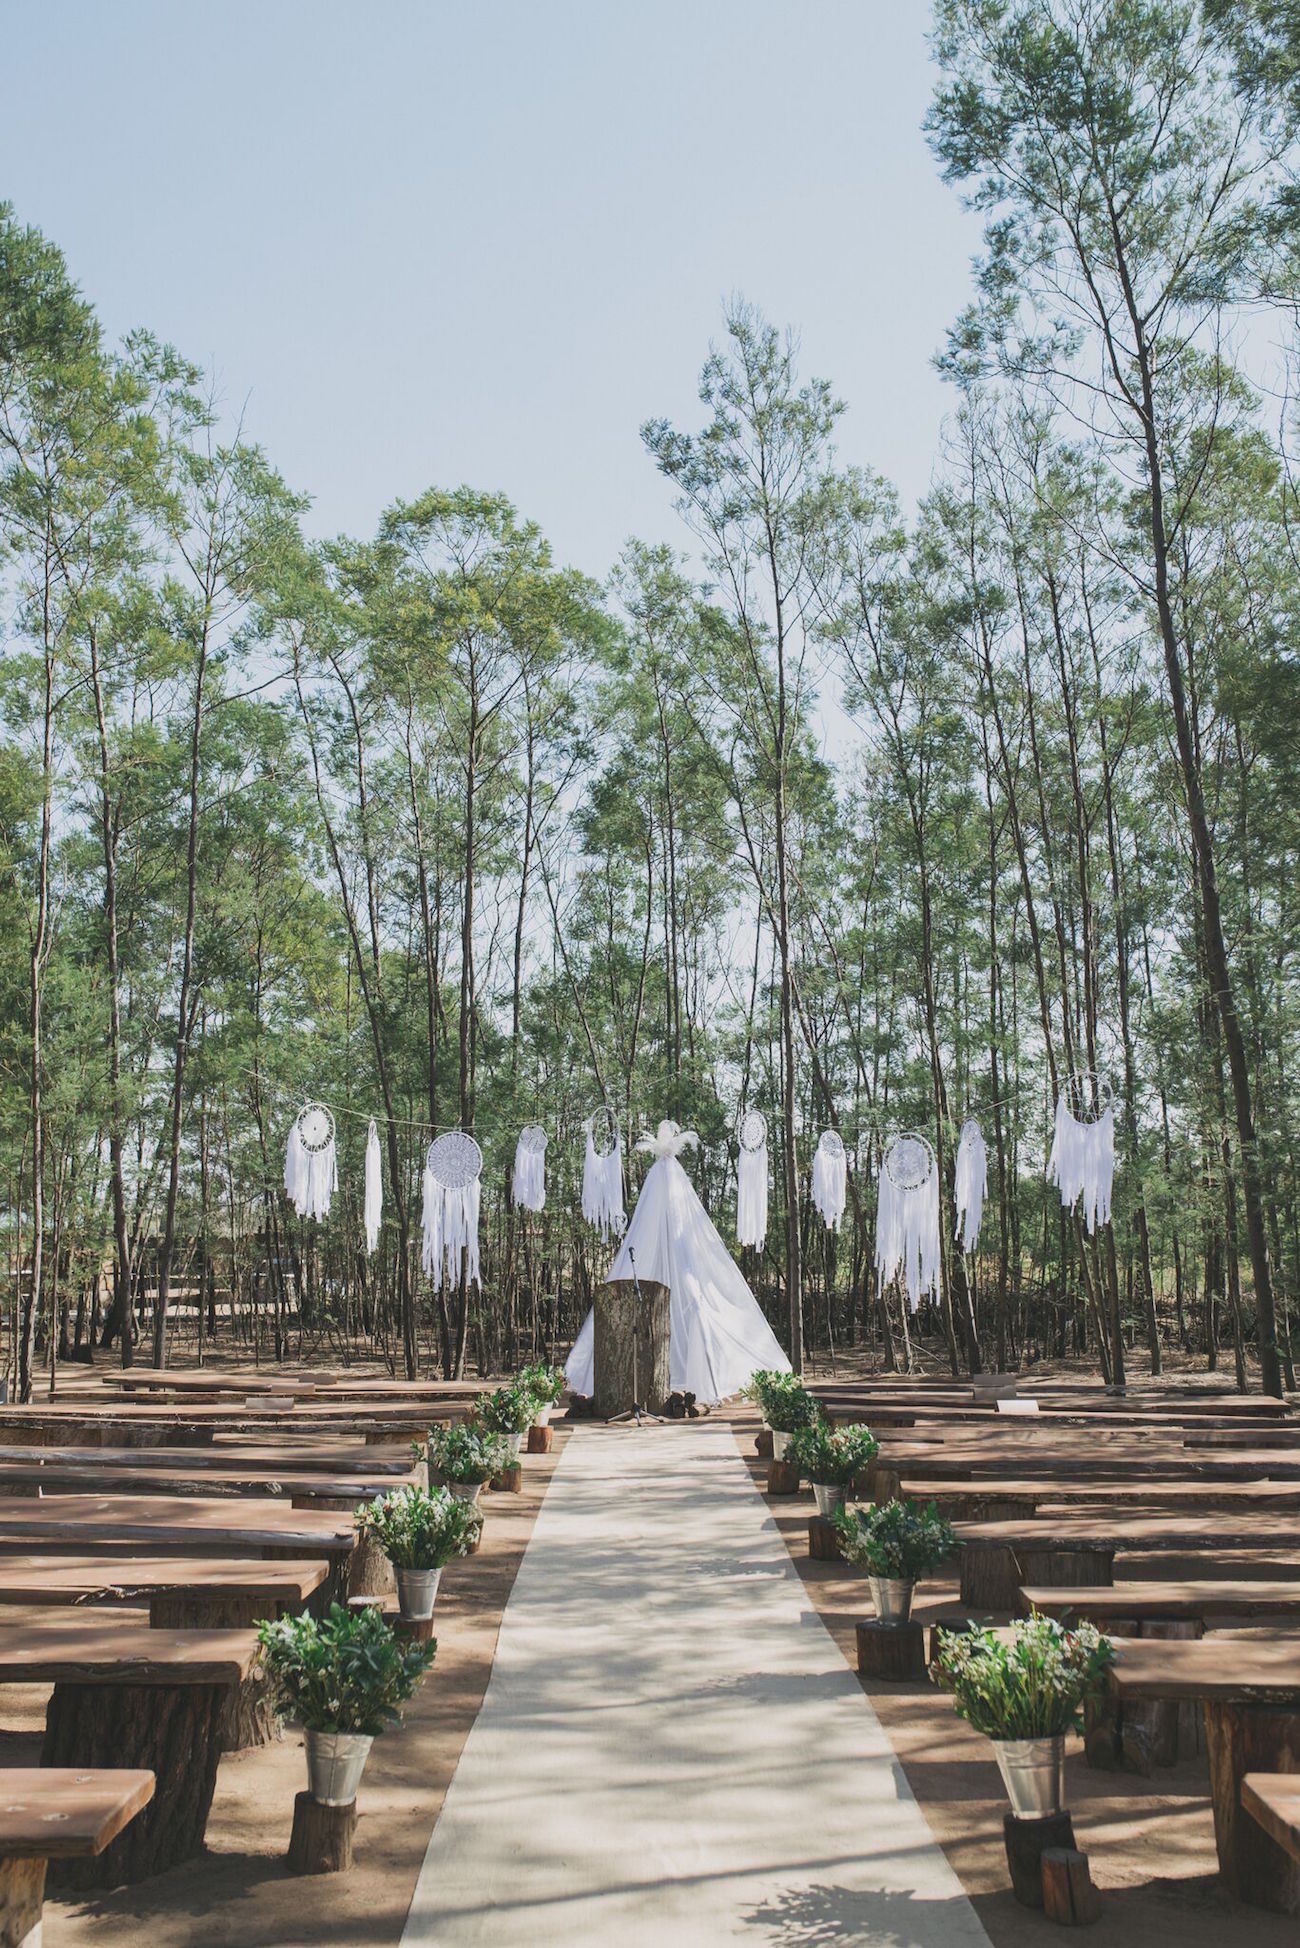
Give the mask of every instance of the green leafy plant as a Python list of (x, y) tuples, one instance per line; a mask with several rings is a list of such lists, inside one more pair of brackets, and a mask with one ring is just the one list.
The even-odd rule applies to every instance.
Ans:
[(402, 1705), (409, 1700), (434, 1658), (437, 1643), (419, 1644), (399, 1641), (376, 1607), (352, 1612), (335, 1603), (324, 1620), (305, 1614), (262, 1623), (259, 1632), (264, 1667), (285, 1713), (310, 1731), (379, 1735), (400, 1719)]
[(866, 1425), (854, 1424), (833, 1430), (821, 1421), (801, 1428), (793, 1434), (786, 1457), (806, 1479), (815, 1484), (848, 1488), (878, 1452), (878, 1444)]
[(541, 1406), (553, 1406), (559, 1402), (568, 1386), (563, 1368), (544, 1362), (537, 1362), (521, 1368), (516, 1383), (530, 1392)]
[(446, 1482), (469, 1485), (487, 1481), (510, 1465), (511, 1458), (508, 1446), (503, 1437), (466, 1423), (430, 1430), (427, 1449), (430, 1470)]
[(955, 1710), (977, 1730), (997, 1741), (1053, 1736), (1083, 1726), (1083, 1705), (1102, 1690), (1115, 1653), (1108, 1639), (1087, 1622), (1069, 1630), (1054, 1619), (1036, 1614), (1002, 1632), (989, 1629), (939, 1633), (936, 1666), (937, 1681), (953, 1695)]
[(508, 1386), (480, 1394), (474, 1404), (472, 1419), (488, 1432), (504, 1434), (524, 1433), (531, 1427), (541, 1403), (533, 1392), (519, 1380)]
[(437, 1487), (427, 1493), (416, 1485), (400, 1486), (358, 1510), (356, 1517), (357, 1529), (373, 1537), (395, 1568), (417, 1570), (439, 1569), (454, 1558), (467, 1554), (481, 1526), (481, 1518), (473, 1505), (453, 1497), (445, 1488)]
[(792, 1433), (821, 1423), (824, 1417), (820, 1404), (793, 1374), (774, 1374), (764, 1376), (768, 1383), (761, 1403), (768, 1423), (777, 1432)]
[(879, 1505), (837, 1512), (835, 1519), (841, 1550), (847, 1560), (880, 1577), (913, 1581), (934, 1569), (950, 1555), (954, 1547), (954, 1533), (933, 1502), (925, 1506), (901, 1498)]

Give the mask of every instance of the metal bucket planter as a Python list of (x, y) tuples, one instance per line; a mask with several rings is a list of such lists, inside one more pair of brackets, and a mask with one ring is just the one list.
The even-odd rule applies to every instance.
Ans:
[(519, 1458), (526, 1435), (522, 1430), (506, 1433), (505, 1438), (512, 1460)]
[(791, 1432), (786, 1430), (772, 1429), (773, 1457), (776, 1461), (785, 1459), (789, 1444), (792, 1437)]
[(539, 1427), (544, 1427), (550, 1424), (551, 1417), (554, 1410), (554, 1403), (549, 1403), (539, 1408), (532, 1425)]
[(915, 1585), (914, 1579), (885, 1577), (868, 1575), (868, 1585), (879, 1622), (900, 1625), (909, 1621)]
[(407, 1621), (424, 1621), (432, 1616), (441, 1574), (441, 1567), (430, 1569), (413, 1569), (394, 1566), (400, 1616)]
[(1014, 1740), (990, 1740), (1013, 1813), (1019, 1818), (1042, 1818), (1063, 1810), (1065, 1737), (1060, 1735)]
[(812, 1486), (819, 1515), (826, 1518), (833, 1518), (836, 1513), (845, 1510), (847, 1495), (847, 1489), (842, 1485), (813, 1482)]
[(353, 1804), (373, 1739), (372, 1735), (325, 1732), (307, 1729), (305, 1733), (309, 1792), (315, 1800), (323, 1805), (342, 1806)]
[(457, 1501), (477, 1504), (481, 1495), (483, 1484), (479, 1482), (448, 1482), (446, 1486), (449, 1493)]

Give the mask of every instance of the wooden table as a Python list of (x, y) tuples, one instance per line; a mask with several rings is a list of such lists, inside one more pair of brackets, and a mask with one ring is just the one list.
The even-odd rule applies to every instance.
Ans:
[(265, 1618), (300, 1612), (329, 1579), (329, 1563), (325, 1560), (263, 1562), (243, 1559), (164, 1557), (101, 1558), (75, 1555), (0, 1557), (0, 1605), (92, 1608), (99, 1605), (148, 1605), (152, 1627), (246, 1628)]
[(1241, 1801), (1243, 1808), (1269, 1836), (1295, 1861), (1300, 1862), (1300, 1776), (1292, 1774), (1247, 1773), (1241, 1782)]
[(141, 1770), (72, 1770), (60, 1768), (0, 1768), (0, 1948), (39, 1948), (47, 1862), (100, 1854), (153, 1798), (155, 1783), (152, 1772)]
[(1025, 1586), (1019, 1591), (1026, 1613), (1032, 1609), (1057, 1618), (1080, 1617), (1110, 1628), (1117, 1621), (1212, 1621), (1216, 1619), (1281, 1616), (1300, 1613), (1300, 1563), (1294, 1581), (1145, 1581), (1119, 1582), (1106, 1587), (1071, 1587)]
[(1251, 1549), (1274, 1549), (1291, 1553), (1296, 1547), (1295, 1526), (1285, 1512), (1259, 1511), (1199, 1517), (1174, 1511), (1123, 1514), (1040, 1507), (1035, 1518), (953, 1524), (961, 1552), (961, 1601), (974, 1612), (1017, 1610), (1020, 1586), (1093, 1586), (1113, 1583), (1113, 1561), (1117, 1550), (1202, 1556)]
[(1203, 1706), (1219, 1868), (1228, 1890), (1239, 1900), (1289, 1914), (1300, 1913), (1300, 1865), (1242, 1806), (1242, 1786), (1247, 1774), (1300, 1771), (1300, 1639), (1230, 1640), (1216, 1634), (1196, 1641), (1118, 1641), (1109, 1685), (1121, 1709), (1130, 1700), (1196, 1701)]
[(0, 1493), (23, 1497), (92, 1493), (234, 1499), (250, 1498), (283, 1501), (296, 1508), (317, 1505), (341, 1509), (372, 1500), (402, 1483), (391, 1475), (356, 1475), (345, 1477), (235, 1466), (198, 1472), (148, 1466), (103, 1466), (97, 1458), (47, 1462), (34, 1456), (19, 1462), (0, 1462)]
[(160, 1630), (124, 1627), (119, 1618), (88, 1617), (29, 1625), (0, 1625), (0, 1683), (52, 1684), (41, 1765), (85, 1769), (120, 1765), (152, 1771), (157, 1781), (153, 1806), (96, 1858), (76, 1861), (66, 1870), (69, 1884), (82, 1888), (139, 1880), (200, 1852), (220, 1754), (219, 1724), (228, 1693), (252, 1672), (259, 1648), (253, 1630)]

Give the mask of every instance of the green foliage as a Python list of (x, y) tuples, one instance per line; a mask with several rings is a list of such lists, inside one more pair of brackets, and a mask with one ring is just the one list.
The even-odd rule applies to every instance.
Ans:
[(778, 1373), (768, 1377), (764, 1392), (764, 1412), (770, 1426), (776, 1431), (790, 1433), (815, 1426), (823, 1420), (822, 1410), (816, 1398), (795, 1375)]
[(457, 1423), (448, 1427), (430, 1429), (427, 1450), (430, 1471), (448, 1482), (467, 1485), (486, 1482), (509, 1466), (510, 1452), (504, 1436), (465, 1423)]
[(933, 1502), (924, 1507), (907, 1499), (894, 1499), (888, 1503), (837, 1511), (835, 1518), (841, 1549), (847, 1560), (882, 1578), (915, 1580), (934, 1570), (951, 1554), (955, 1545), (953, 1531)]
[(455, 1558), (467, 1554), (481, 1529), (481, 1517), (475, 1506), (451, 1495), (446, 1489), (437, 1487), (427, 1493), (414, 1485), (402, 1485), (357, 1511), (357, 1528), (374, 1539), (396, 1569), (428, 1570), (439, 1568)]
[(538, 1406), (553, 1406), (560, 1401), (567, 1387), (567, 1383), (563, 1367), (545, 1362), (538, 1362), (523, 1367), (517, 1377), (517, 1384), (534, 1399)]
[(787, 1458), (799, 1471), (800, 1475), (813, 1483), (848, 1488), (878, 1453), (878, 1444), (868, 1427), (858, 1424), (831, 1429), (823, 1422), (819, 1421), (795, 1431), (787, 1450)]
[(957, 1712), (977, 1730), (994, 1739), (1013, 1740), (1054, 1735), (1082, 1728), (1084, 1703), (1102, 1693), (1114, 1653), (1109, 1641), (1087, 1622), (1070, 1631), (1055, 1620), (1038, 1615), (1002, 1630), (982, 1629), (960, 1632), (940, 1631), (936, 1669), (939, 1682), (952, 1693)]
[(514, 1434), (526, 1432), (533, 1425), (539, 1406), (543, 1403), (522, 1378), (510, 1385), (480, 1394), (474, 1403), (473, 1420), (489, 1433)]
[(259, 1635), (264, 1666), (284, 1712), (307, 1730), (378, 1735), (400, 1720), (402, 1705), (409, 1700), (436, 1655), (436, 1642), (421, 1644), (399, 1641), (377, 1608), (367, 1607), (352, 1612), (335, 1603), (323, 1620), (306, 1613), (260, 1624)]

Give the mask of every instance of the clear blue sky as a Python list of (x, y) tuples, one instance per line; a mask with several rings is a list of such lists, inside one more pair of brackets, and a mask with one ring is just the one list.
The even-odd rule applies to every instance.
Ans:
[(967, 292), (977, 224), (940, 180), (920, 128), (932, 84), (922, 0), (224, 0), (32, 0), (6, 7), (0, 27), (6, 77), (0, 132), (0, 196), (57, 242), (112, 333), (143, 323), (216, 371), (225, 397), (294, 486), (314, 496), (313, 527), (367, 534), (384, 504), (433, 483), (501, 489), (544, 526), (560, 558), (602, 576), (628, 533), (682, 540), (665, 488), (641, 450), (638, 424), (659, 412), (695, 425), (697, 372), (733, 290), (801, 333), (804, 369), (828, 377), (848, 403), (840, 454), (890, 474), (910, 502), (926, 488), (948, 395), (928, 363)]

